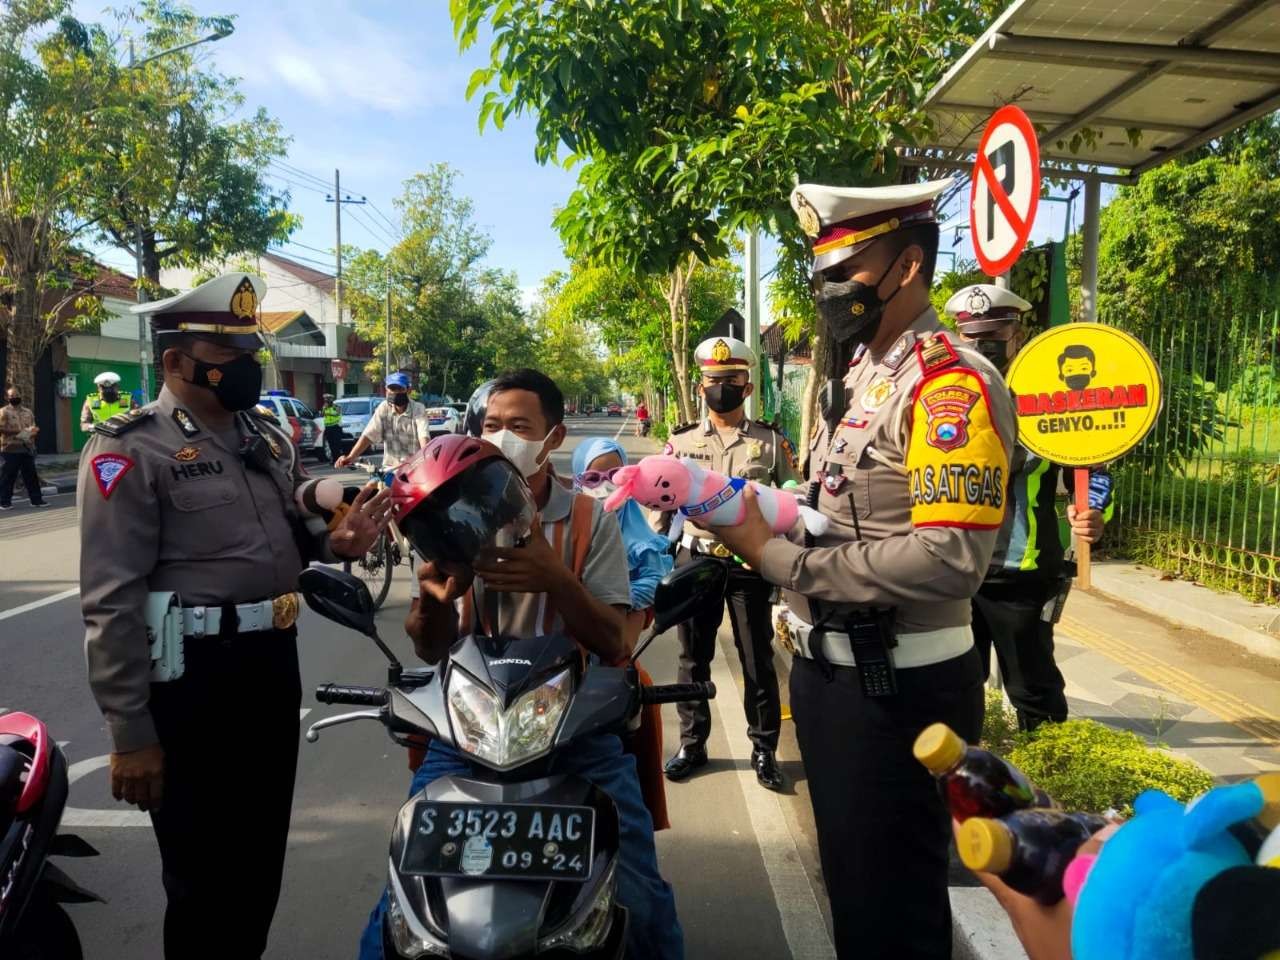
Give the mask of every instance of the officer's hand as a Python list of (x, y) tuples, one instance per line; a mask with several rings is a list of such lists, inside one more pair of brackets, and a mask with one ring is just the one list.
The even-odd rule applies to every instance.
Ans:
[(348, 455), (341, 455), (334, 461), (334, 467), (338, 469), (346, 468), (352, 461), (352, 458)]
[(554, 593), (567, 579), (568, 569), (561, 558), (545, 538), (540, 517), (535, 517), (528, 542), (518, 548), (495, 548), (476, 560), (475, 573), (484, 580), (486, 589), (508, 593)]
[(390, 520), (391, 510), (390, 492), (386, 490), (378, 491), (376, 484), (368, 484), (360, 491), (338, 525), (330, 535), (330, 547), (337, 556), (354, 559), (363, 556), (373, 545)]
[(744, 514), (740, 523), (734, 526), (714, 526), (699, 524), (691, 517), (689, 521), (710, 530), (728, 548), (748, 565), (760, 569), (764, 547), (773, 536), (772, 529), (762, 514), (754, 488), (749, 483), (743, 490)]
[(1101, 538), (1104, 527), (1102, 512), (1096, 509), (1088, 509), (1084, 511), (1077, 511), (1074, 504), (1067, 504), (1067, 518), (1072, 532), (1079, 540), (1091, 544), (1098, 542)]
[(113, 798), (138, 806), (143, 812), (159, 810), (163, 796), (164, 772), (164, 753), (160, 745), (156, 744), (138, 750), (110, 755), (110, 769)]

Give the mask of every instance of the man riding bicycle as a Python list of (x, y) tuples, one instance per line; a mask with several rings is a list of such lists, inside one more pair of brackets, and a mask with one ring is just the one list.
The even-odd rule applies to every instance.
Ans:
[(351, 465), (376, 443), (383, 443), (382, 465), (385, 471), (392, 469), (415, 455), (430, 439), (428, 419), (425, 406), (409, 397), (409, 379), (407, 374), (399, 372), (389, 375), (386, 382), (387, 402), (381, 405), (373, 415), (350, 452), (337, 458), (333, 465), (339, 469)]

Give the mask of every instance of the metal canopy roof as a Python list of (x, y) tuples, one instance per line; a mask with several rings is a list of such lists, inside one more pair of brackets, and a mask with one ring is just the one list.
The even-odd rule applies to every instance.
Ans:
[[(955, 160), (973, 153), (992, 110), (1006, 103), (1017, 103), (1040, 128), (1041, 157), (1051, 165), (1127, 168), (1131, 177), (1207, 142), (1248, 121), (1280, 109), (1280, 0), (1016, 0), (930, 91), (925, 104), (937, 131), (928, 149), (945, 151)], [(1068, 148), (1073, 136), (1083, 130), (1097, 133), (1096, 138)]]

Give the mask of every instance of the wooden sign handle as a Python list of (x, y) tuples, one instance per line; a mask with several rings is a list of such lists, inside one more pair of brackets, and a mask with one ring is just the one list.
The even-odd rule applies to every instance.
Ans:
[[(1090, 564), (1091, 544), (1077, 538), (1076, 549), (1077, 573), (1076, 582), (1079, 587), (1087, 590), (1091, 588), (1091, 577)], [(1090, 471), (1086, 468), (1075, 468), (1074, 473), (1074, 503), (1077, 516), (1089, 509), (1088, 495)]]

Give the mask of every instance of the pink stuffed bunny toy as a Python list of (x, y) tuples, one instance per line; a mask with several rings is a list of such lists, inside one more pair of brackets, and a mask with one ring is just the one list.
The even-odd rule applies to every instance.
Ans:
[(618, 489), (604, 502), (606, 510), (616, 510), (629, 498), (652, 510), (675, 512), (669, 535), (672, 541), (678, 538), (685, 517), (696, 517), (700, 523), (715, 526), (731, 526), (741, 524), (745, 504), (739, 493), (749, 482), (754, 489), (762, 513), (775, 534), (786, 534), (800, 517), (809, 533), (820, 536), (827, 528), (829, 518), (801, 504), (794, 494), (739, 478), (731, 478), (703, 468), (692, 459), (663, 455), (644, 457), (635, 464), (622, 467), (613, 478)]

